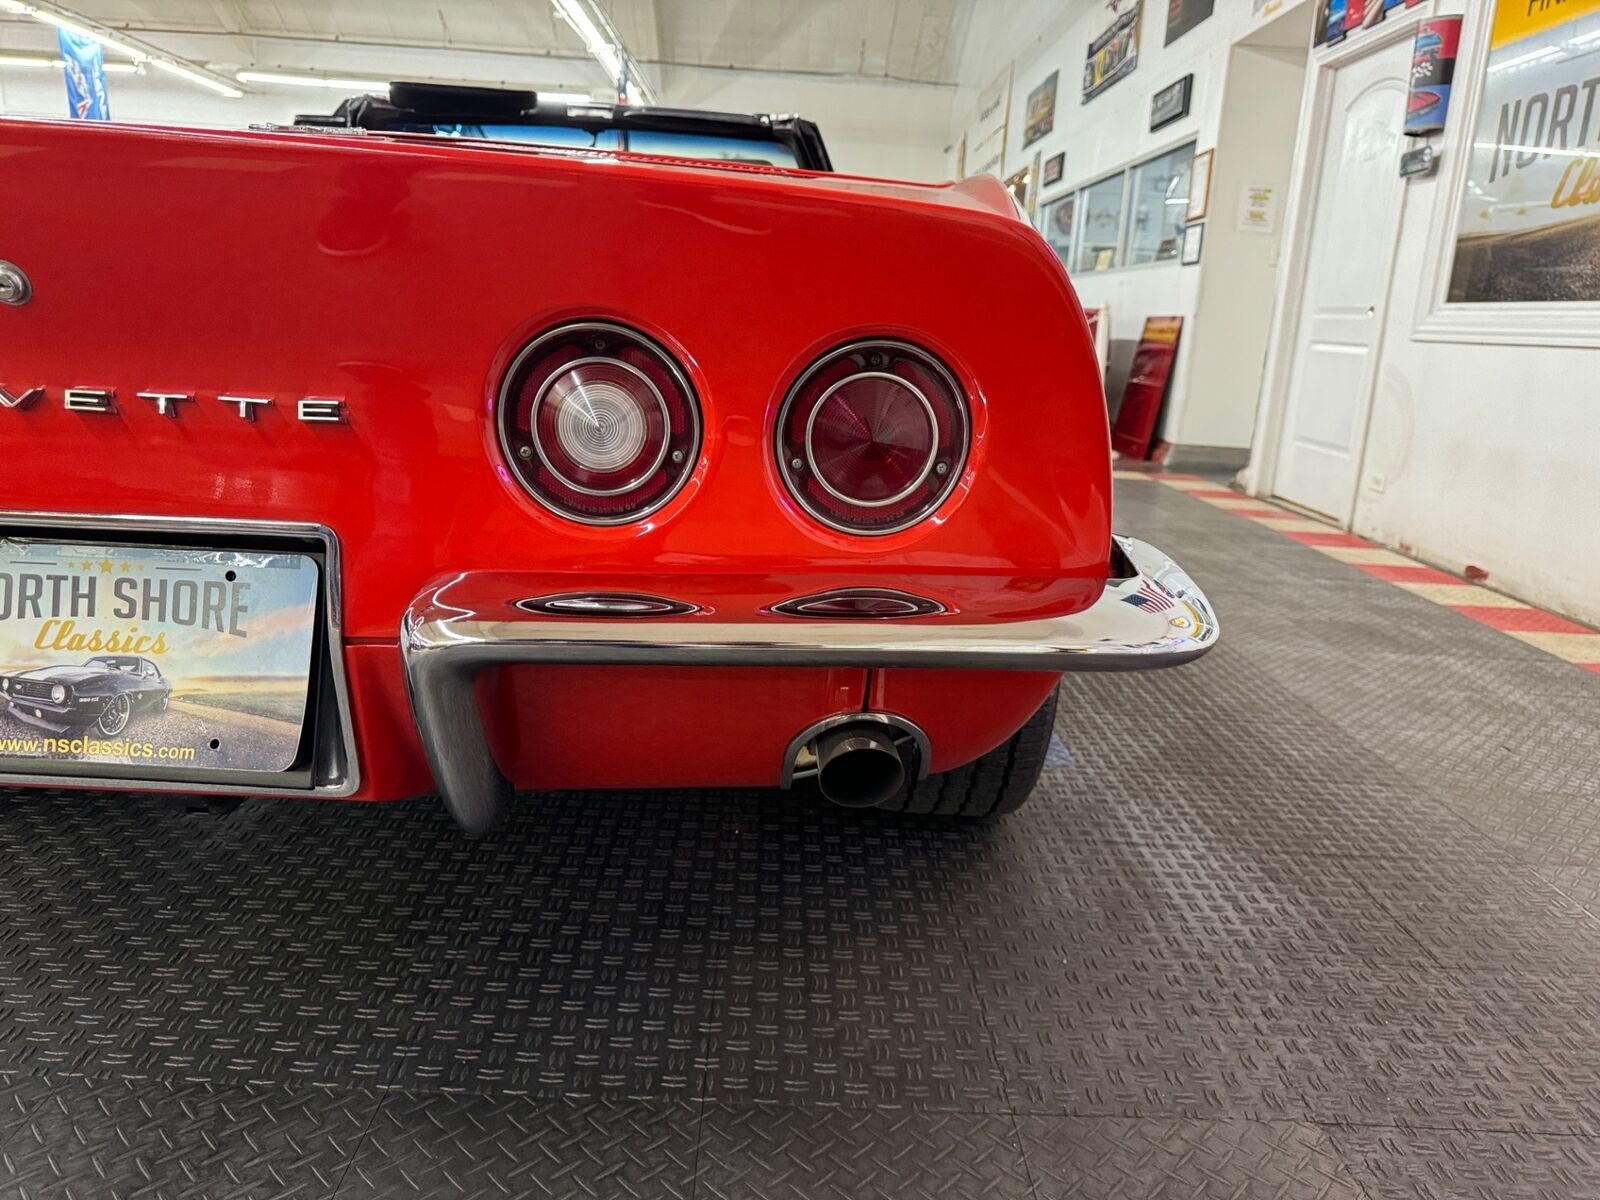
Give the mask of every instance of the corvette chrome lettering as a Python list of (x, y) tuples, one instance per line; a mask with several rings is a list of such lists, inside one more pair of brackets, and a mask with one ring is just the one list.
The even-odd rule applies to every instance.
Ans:
[[(70, 386), (59, 390), (60, 406), (68, 412), (89, 414), (118, 415), (117, 392), (109, 388)], [(346, 403), (342, 398), (321, 396), (298, 397), (284, 406), (293, 412), (294, 419), (306, 424), (342, 424), (348, 420)], [(232, 410), (237, 419), (254, 423), (260, 410), (278, 406), (272, 396), (216, 393), (214, 400)], [(151, 391), (135, 392), (137, 398), (150, 402), (158, 414), (176, 420), (183, 406), (199, 399), (197, 392)], [(34, 386), (15, 390), (0, 382), (0, 408), (21, 411), (33, 409), (56, 389)]]
[(194, 397), (185, 393), (143, 392), (139, 392), (139, 398), (149, 400), (155, 404), (158, 412), (162, 415), (176, 417), (178, 412), (172, 405), (180, 402), (191, 401)]
[(100, 413), (116, 413), (115, 392), (106, 389), (68, 388), (64, 394), (64, 405), (70, 411)]
[(40, 387), (33, 388), (14, 394), (0, 385), (0, 406), (15, 409), (24, 409), (29, 407), (44, 395), (44, 389)]
[(247, 421), (255, 421), (255, 409), (260, 406), (269, 406), (274, 402), (268, 398), (222, 395), (218, 397), (220, 402), (235, 406), (239, 417)]

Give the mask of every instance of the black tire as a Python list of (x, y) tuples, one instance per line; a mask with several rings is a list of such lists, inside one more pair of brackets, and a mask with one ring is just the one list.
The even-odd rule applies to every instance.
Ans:
[(1042, 771), (1053, 728), (1059, 693), (1054, 692), (1008, 741), (964, 767), (913, 782), (893, 800), (881, 807), (889, 812), (970, 817), (989, 817), (1016, 811), (1029, 799)]

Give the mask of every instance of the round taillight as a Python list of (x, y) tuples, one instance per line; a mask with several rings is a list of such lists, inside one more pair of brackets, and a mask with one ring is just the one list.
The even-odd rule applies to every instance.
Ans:
[(839, 348), (811, 366), (793, 386), (780, 411), (776, 433), (779, 470), (794, 499), (813, 517), (832, 528), (859, 534), (885, 534), (904, 529), (931, 514), (948, 495), (962, 472), (969, 441), (967, 408), (953, 374), (930, 354), (911, 345), (890, 341), (868, 341)]
[(591, 524), (619, 524), (636, 520), (660, 508), (675, 495), (694, 467), (700, 444), (700, 417), (695, 397), (683, 372), (665, 352), (639, 333), (613, 324), (590, 322), (559, 327), (534, 340), (514, 361), (501, 394), (500, 431), (503, 449), (517, 478), (536, 500), (565, 517)]

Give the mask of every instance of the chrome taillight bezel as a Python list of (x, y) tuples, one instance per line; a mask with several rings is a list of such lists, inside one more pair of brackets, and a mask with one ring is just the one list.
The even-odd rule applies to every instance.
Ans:
[[(902, 532), (927, 520), (947, 502), (960, 481), (971, 453), (972, 423), (971, 401), (953, 371), (934, 353), (914, 343), (894, 337), (864, 337), (834, 347), (808, 365), (790, 385), (777, 412), (771, 442), (776, 470), (787, 494), (809, 518), (831, 530), (857, 537), (880, 537)], [(805, 440), (798, 456), (786, 443), (786, 429), (794, 407), (814, 379), (847, 356), (887, 351), (913, 359), (943, 385), (951, 401), (954, 453), (939, 477), (939, 484), (926, 498), (892, 523), (870, 527), (854, 523), (822, 508), (806, 495), (802, 470), (812, 471), (820, 487), (840, 504), (867, 514), (897, 503), (926, 483), (937, 467), (938, 455), (933, 452), (912, 484), (887, 500), (861, 501), (840, 493), (817, 469), (812, 444), (816, 416), (830, 397), (851, 380), (888, 374), (873, 365), (870, 356), (860, 369), (832, 383), (818, 396), (807, 419)], [(913, 382), (891, 374), (925, 406), (934, 421), (933, 401)], [(799, 457), (803, 466), (795, 468), (794, 458)]]
[[(702, 406), (687, 373), (673, 353), (655, 339), (635, 328), (611, 321), (583, 320), (563, 323), (538, 334), (517, 353), (505, 371), (498, 394), (496, 421), (498, 443), (509, 474), (522, 492), (546, 510), (567, 521), (586, 526), (613, 527), (634, 524), (661, 510), (679, 495), (696, 469), (704, 442)], [(661, 454), (639, 478), (622, 488), (591, 489), (569, 479), (554, 465), (538, 431), (538, 403), (554, 383), (555, 375), (542, 382), (533, 408), (531, 426), (525, 435), (515, 436), (511, 427), (517, 412), (517, 396), (523, 382), (524, 369), (556, 341), (582, 337), (613, 338), (632, 343), (653, 358), (682, 393), (687, 420), (681, 461), (668, 459), (669, 445), (664, 442)], [(545, 492), (526, 473), (525, 467), (537, 463), (571, 491), (593, 497), (619, 496), (635, 490), (665, 466), (673, 474), (666, 486), (648, 503), (611, 516), (575, 510)], [(634, 374), (642, 373), (627, 361), (598, 352), (568, 364), (562, 370), (592, 360), (613, 362)], [(654, 383), (642, 376), (657, 403), (667, 407)], [(519, 455), (519, 446), (531, 447), (531, 457)]]

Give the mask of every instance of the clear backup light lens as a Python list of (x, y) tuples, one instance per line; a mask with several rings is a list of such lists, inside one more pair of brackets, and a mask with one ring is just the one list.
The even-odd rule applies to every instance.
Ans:
[(517, 357), (501, 394), (501, 442), (516, 476), (535, 499), (564, 516), (590, 524), (619, 524), (639, 519), (670, 501), (693, 468), (699, 450), (700, 424), (698, 407), (685, 375), (665, 353), (641, 335), (617, 325), (586, 323), (559, 328), (538, 338)]
[(950, 493), (964, 465), (969, 440), (967, 408), (952, 373), (927, 352), (900, 342), (874, 341), (854, 344), (833, 352), (808, 369), (787, 396), (778, 420), (777, 443), (780, 472), (792, 495), (812, 516), (831, 527), (853, 533), (884, 534), (901, 530), (927, 517)]

